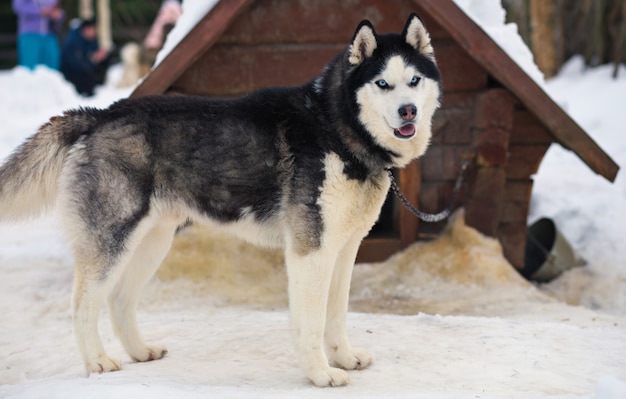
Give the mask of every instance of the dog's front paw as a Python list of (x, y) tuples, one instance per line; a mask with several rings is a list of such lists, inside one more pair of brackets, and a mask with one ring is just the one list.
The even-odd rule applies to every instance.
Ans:
[(330, 368), (320, 371), (311, 373), (309, 377), (313, 384), (319, 387), (335, 387), (347, 385), (349, 383), (349, 379), (347, 373), (343, 370), (336, 368)]
[(139, 362), (144, 362), (161, 359), (163, 357), (168, 353), (167, 349), (165, 347), (156, 345), (148, 345), (141, 350), (136, 353), (131, 354), (132, 359)]
[(338, 351), (331, 354), (331, 360), (335, 363), (340, 367), (347, 370), (358, 370), (363, 369), (369, 366), (372, 362), (372, 358), (369, 353), (365, 349), (357, 348), (353, 348), (350, 350), (342, 351)]
[(121, 368), (120, 363), (117, 361), (112, 359), (106, 355), (101, 355), (95, 360), (87, 363), (86, 366), (88, 374), (97, 373), (101, 374), (106, 372), (119, 371)]

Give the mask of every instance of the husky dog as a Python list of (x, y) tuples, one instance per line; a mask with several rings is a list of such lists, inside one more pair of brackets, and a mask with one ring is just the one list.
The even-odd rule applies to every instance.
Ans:
[(145, 343), (138, 329), (135, 313), (140, 291), (159, 266), (170, 247), (177, 228), (189, 220), (222, 228), (259, 245), (285, 248), (292, 329), (299, 361), (307, 377), (317, 386), (340, 386), (348, 383), (347, 370), (366, 368), (372, 361), (367, 351), (350, 346), (345, 327), (351, 274), (359, 245), (378, 217), (390, 185), (387, 169), (402, 167), (425, 152), (431, 135), (431, 118), (438, 107), (441, 94), (440, 78), (428, 33), (417, 14), (409, 18), (401, 34), (378, 35), (368, 20), (359, 24), (350, 45), (331, 62), (320, 75), (301, 87), (262, 89), (239, 99), (225, 100), (193, 96), (152, 96), (118, 101), (107, 109), (80, 108), (52, 118), (9, 157), (0, 169), (0, 220), (16, 220), (40, 215), (56, 205), (76, 259), (72, 304), (75, 334), (88, 373), (120, 370), (120, 363), (106, 354), (97, 329), (101, 305), (107, 301), (114, 329), (130, 357), (138, 362), (159, 359), (168, 353), (164, 347)]

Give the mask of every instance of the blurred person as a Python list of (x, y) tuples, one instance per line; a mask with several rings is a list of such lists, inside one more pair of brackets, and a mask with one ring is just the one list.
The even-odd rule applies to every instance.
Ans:
[(160, 50), (164, 44), (165, 38), (174, 25), (182, 14), (182, 9), (178, 0), (164, 0), (150, 29), (144, 40), (143, 44), (144, 48), (149, 49)]
[(93, 96), (95, 87), (104, 83), (106, 73), (111, 61), (112, 54), (107, 50), (99, 47), (97, 39), (97, 29), (95, 19), (82, 20), (78, 22), (76, 27), (71, 30), (64, 42), (61, 51), (61, 71), (66, 79), (74, 85), (78, 93), (84, 96)]
[(153, 64), (156, 58), (158, 51), (163, 47), (166, 37), (182, 14), (182, 10), (180, 2), (177, 0), (164, 0), (150, 29), (144, 40), (143, 44), (145, 63)]
[(60, 63), (59, 35), (65, 15), (57, 0), (12, 0), (12, 7), (18, 18), (18, 37), (17, 41), (18, 59), (18, 64), (33, 70), (38, 65), (44, 65), (52, 69), (58, 70)]

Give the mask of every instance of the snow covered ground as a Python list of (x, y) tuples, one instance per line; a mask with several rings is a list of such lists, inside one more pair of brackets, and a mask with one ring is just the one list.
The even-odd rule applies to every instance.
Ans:
[[(613, 185), (596, 176), (573, 154), (554, 145), (548, 152), (536, 177), (529, 223), (542, 216), (550, 216), (588, 264), (569, 271), (548, 285), (536, 286), (527, 283), (506, 266), (493, 242), (459, 225), (450, 234), (463, 234), (463, 240), (449, 239), (473, 244), (462, 251), (468, 264), (441, 257), (441, 270), (419, 255), (437, 248), (437, 241), (428, 248), (419, 243), (384, 264), (356, 266), (352, 310), (347, 321), (354, 344), (370, 349), (375, 362), (368, 370), (350, 372), (351, 386), (337, 389), (313, 389), (298, 368), (288, 326), (288, 313), (282, 295), (272, 302), (255, 300), (252, 285), (282, 284), (279, 270), (251, 282), (232, 275), (239, 270), (220, 271), (218, 280), (210, 283), (182, 277), (157, 278), (148, 285), (140, 307), (139, 322), (146, 339), (167, 345), (168, 357), (151, 363), (131, 363), (116, 340), (104, 309), (100, 327), (106, 349), (123, 362), (123, 371), (86, 378), (72, 331), (70, 309), (72, 257), (53, 217), (24, 224), (0, 224), (0, 398), (129, 398), (133, 397), (180, 398), (220, 397), (225, 398), (352, 398), (567, 398), (622, 399), (626, 397), (626, 245), (626, 178), (622, 170)], [(0, 72), (0, 161), (52, 115), (77, 106), (105, 106), (131, 91), (103, 87), (92, 100), (78, 97), (59, 74), (40, 68), (33, 73), (15, 69)], [(573, 59), (556, 78), (544, 85), (549, 92), (623, 168), (626, 163), (626, 140), (622, 139), (626, 118), (626, 70), (622, 69), (619, 80), (612, 80), (610, 66), (585, 71), (579, 59)], [(234, 262), (248, 260), (251, 255), (237, 254), (238, 246), (231, 247)], [(379, 305), (375, 313), (367, 312), (373, 302)]]
[(588, 267), (573, 269), (543, 289), (570, 303), (580, 303), (588, 307), (618, 314), (626, 314), (626, 247), (623, 242), (626, 221), (626, 141), (624, 137), (626, 81), (626, 68), (621, 66), (618, 80), (611, 79), (612, 67), (608, 65), (585, 71), (581, 58), (574, 58), (565, 65), (558, 77), (547, 83), (547, 90), (563, 107), (621, 167), (615, 182), (611, 184), (591, 171), (570, 152), (559, 146), (552, 146), (543, 161), (535, 181), (530, 216), (531, 222), (541, 216), (550, 216), (582, 257), (588, 261)]

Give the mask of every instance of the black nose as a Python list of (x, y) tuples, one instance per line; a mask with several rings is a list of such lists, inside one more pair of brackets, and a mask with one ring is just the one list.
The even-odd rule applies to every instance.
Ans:
[(406, 104), (399, 107), (398, 112), (403, 121), (404, 120), (409, 121), (415, 119), (416, 117), (417, 110), (415, 105), (411, 104)]

